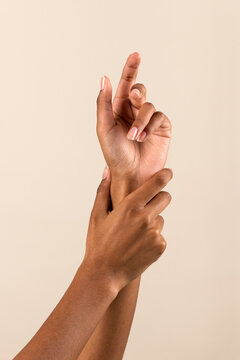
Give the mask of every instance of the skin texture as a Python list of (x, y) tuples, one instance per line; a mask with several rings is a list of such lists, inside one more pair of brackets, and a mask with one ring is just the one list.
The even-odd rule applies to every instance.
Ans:
[(89, 222), (85, 256), (72, 282), (62, 298), (45, 322), (31, 340), (14, 359), (16, 360), (41, 359), (75, 360), (86, 344), (97, 325), (112, 302), (126, 285), (137, 277), (162, 255), (166, 247), (166, 243), (161, 233), (163, 225), (163, 219), (158, 214), (165, 209), (171, 199), (170, 194), (162, 190), (172, 177), (172, 171), (168, 169), (163, 169), (152, 177), (139, 188), (128, 196), (110, 213), (110, 186), (111, 182), (110, 171), (105, 172), (105, 176), (98, 189), (96, 198)]
[[(113, 208), (117, 206), (126, 196), (137, 188), (154, 174), (165, 166), (171, 138), (172, 126), (167, 116), (160, 111), (156, 111), (154, 105), (146, 101), (146, 88), (143, 84), (135, 83), (141, 59), (139, 53), (132, 53), (127, 59), (113, 100), (110, 80), (106, 75), (104, 89), (100, 91), (97, 100), (97, 132), (99, 140), (106, 162), (112, 173), (111, 192), (111, 197)], [(122, 359), (127, 342), (133, 319), (137, 300), (141, 277), (139, 276), (121, 290), (106, 312), (78, 359), (79, 360), (118, 360)], [(138, 140), (143, 131), (147, 132), (144, 141), (133, 141), (127, 138), (128, 131), (135, 126), (138, 130)], [(139, 97), (135, 92), (136, 88), (140, 93)]]

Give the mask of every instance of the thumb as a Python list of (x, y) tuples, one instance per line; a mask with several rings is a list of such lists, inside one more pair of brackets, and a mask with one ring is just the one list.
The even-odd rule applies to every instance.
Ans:
[(110, 171), (108, 167), (109, 166), (105, 166), (103, 173), (102, 180), (99, 186), (98, 187), (96, 196), (92, 212), (92, 216), (95, 217), (104, 217), (108, 215), (108, 213), (110, 205), (110, 184), (111, 182)]
[(100, 131), (105, 131), (103, 132), (110, 130), (115, 123), (115, 122), (112, 109), (112, 87), (110, 81), (110, 80), (107, 76), (103, 76), (101, 79), (101, 83), (100, 90), (99, 94), (97, 98), (97, 130)]

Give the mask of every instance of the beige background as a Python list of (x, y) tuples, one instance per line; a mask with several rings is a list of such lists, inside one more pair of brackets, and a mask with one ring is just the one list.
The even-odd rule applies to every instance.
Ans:
[(239, 21), (240, 2), (226, 0), (176, 1), (114, 1), (46, 0), (36, 1), (2, 0), (0, 7), (1, 56), (0, 61), (0, 181), (1, 257), (0, 266), (1, 292), (0, 359), (10, 359), (19, 351), (37, 330), (62, 296), (82, 259), (89, 215), (104, 163), (95, 132), (96, 116), (96, 98), (98, 94), (101, 74), (109, 75), (115, 91), (123, 65), (129, 53), (138, 51), (142, 58), (138, 79), (148, 87), (148, 98), (158, 109), (166, 113), (173, 122), (173, 139), (167, 166), (174, 169), (174, 179), (168, 189), (173, 195), (172, 205), (164, 212), (165, 222), (164, 234), (168, 243), (167, 251), (160, 260), (147, 270), (143, 279), (135, 318), (124, 359), (199, 360), (236, 360), (240, 358), (239, 221), (240, 182), (239, 155), (240, 26)]

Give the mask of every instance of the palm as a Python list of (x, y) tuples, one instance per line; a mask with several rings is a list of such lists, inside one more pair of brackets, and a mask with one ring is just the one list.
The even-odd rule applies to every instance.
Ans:
[[(137, 113), (137, 109), (133, 107), (129, 99), (122, 99), (114, 98), (113, 103), (113, 113), (117, 126), (112, 129), (112, 135), (110, 132), (109, 136), (119, 140), (117, 141), (110, 141), (116, 149), (112, 157), (112, 162), (127, 170), (134, 169), (138, 171), (140, 178), (144, 181), (160, 169), (164, 167), (166, 161), (170, 139), (170, 129), (164, 129), (160, 128), (153, 133), (149, 139), (142, 143), (135, 141), (128, 140), (126, 136), (134, 120)], [(115, 153), (118, 156), (115, 158)]]
[(108, 102), (104, 106), (107, 111), (104, 116), (99, 110), (98, 128), (99, 127), (98, 135), (105, 159), (111, 171), (123, 175), (132, 173), (137, 176), (140, 181), (144, 181), (157, 171), (164, 167), (167, 157), (168, 149), (170, 141), (171, 131), (171, 126), (169, 121), (155, 129), (147, 139), (143, 142), (132, 141), (127, 138), (127, 134), (139, 111), (139, 107), (133, 105), (129, 97), (131, 89), (134, 84), (137, 74), (138, 67), (140, 63), (140, 57), (137, 52), (129, 56), (123, 70), (122, 75), (114, 99), (109, 107), (110, 98), (112, 97), (112, 91), (110, 81), (108, 84), (107, 94)]
[(144, 181), (157, 171), (164, 167), (167, 157), (168, 149), (170, 141), (170, 137), (171, 133), (170, 128), (160, 128), (153, 133), (150, 138), (146, 140), (146, 142), (141, 143), (134, 141), (128, 140), (126, 136), (134, 120), (137, 113), (137, 109), (133, 107), (129, 99), (120, 99), (115, 97), (113, 101), (113, 114), (115, 121), (118, 124), (105, 136), (106, 150), (109, 155), (107, 156), (110, 168), (116, 166), (120, 172), (122, 168), (125, 172), (137, 171), (140, 178)]

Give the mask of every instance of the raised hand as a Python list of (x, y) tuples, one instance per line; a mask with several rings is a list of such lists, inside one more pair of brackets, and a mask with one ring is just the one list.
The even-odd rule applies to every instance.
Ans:
[(113, 176), (124, 178), (134, 178), (140, 185), (153, 174), (164, 167), (166, 160), (171, 137), (171, 124), (166, 115), (159, 111), (157, 111), (152, 103), (146, 101), (146, 89), (144, 85), (140, 84), (134, 84), (137, 76), (138, 69), (140, 62), (140, 54), (134, 53), (129, 56), (123, 69), (122, 75), (114, 98), (112, 102), (112, 90), (110, 79), (106, 76), (102, 78), (101, 89), (97, 99), (97, 132), (104, 156)]

